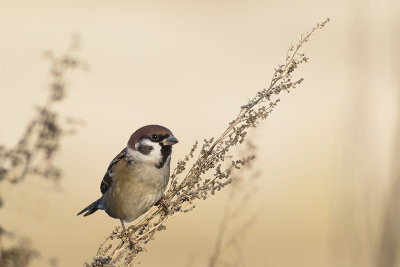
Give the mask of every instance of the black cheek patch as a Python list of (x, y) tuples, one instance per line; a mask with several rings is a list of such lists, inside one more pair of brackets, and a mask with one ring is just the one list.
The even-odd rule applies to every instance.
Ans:
[(139, 146), (138, 149), (139, 152), (145, 155), (148, 155), (153, 149), (153, 147), (152, 146), (144, 145), (143, 146)]

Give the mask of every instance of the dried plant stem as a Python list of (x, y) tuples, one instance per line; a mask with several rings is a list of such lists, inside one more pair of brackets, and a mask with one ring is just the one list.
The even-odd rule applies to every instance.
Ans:
[[(268, 87), (260, 91), (244, 105), (240, 107), (240, 111), (229, 124), (224, 132), (217, 138), (205, 139), (197, 156), (193, 155), (199, 145), (197, 141), (183, 160), (178, 161), (177, 166), (172, 173), (169, 186), (162, 200), (168, 205), (168, 213), (164, 214), (162, 206), (148, 211), (146, 217), (132, 229), (127, 230), (135, 242), (134, 248), (128, 246), (123, 237), (119, 237), (116, 233), (112, 233), (108, 240), (121, 239), (117, 247), (119, 252), (114, 251), (112, 260), (101, 248), (93, 261), (86, 266), (114, 266), (119, 264), (130, 265), (143, 250), (144, 246), (153, 239), (156, 232), (165, 229), (164, 223), (177, 214), (187, 212), (193, 209), (195, 200), (206, 199), (232, 182), (232, 171), (240, 168), (249, 163), (255, 157), (251, 155), (246, 157), (233, 156), (228, 154), (232, 148), (244, 142), (248, 129), (256, 127), (260, 121), (266, 119), (280, 100), (276, 97), (283, 91), (288, 91), (295, 88), (303, 81), (303, 77), (292, 81), (292, 75), (299, 65), (308, 61), (307, 57), (299, 51), (315, 31), (323, 28), (329, 19), (317, 24), (311, 31), (304, 34), (295, 46), (291, 45), (287, 51), (285, 63), (276, 68)], [(186, 166), (189, 161), (193, 161), (192, 166), (186, 171)], [(104, 243), (100, 247), (113, 246), (112, 241), (110, 245)]]
[[(35, 115), (31, 120), (27, 122), (25, 130), (16, 144), (10, 148), (0, 145), (0, 183), (5, 182), (16, 186), (33, 176), (52, 181), (56, 184), (61, 176), (61, 172), (60, 168), (56, 166), (54, 160), (57, 153), (65, 136), (72, 133), (73, 128), (80, 121), (69, 119), (69, 123), (67, 124), (60, 121), (60, 114), (54, 110), (54, 106), (65, 98), (67, 88), (65, 80), (67, 72), (82, 67), (85, 65), (75, 54), (78, 44), (77, 40), (73, 40), (72, 44), (66, 52), (60, 56), (56, 56), (51, 52), (44, 53), (50, 64), (50, 80), (48, 94), (43, 105), (37, 106)], [(28, 266), (32, 259), (39, 257), (37, 250), (30, 245), (28, 239), (6, 232), (0, 225), (0, 266)], [(17, 236), (21, 244), (17, 244), (12, 247), (5, 246), (2, 242), (3, 238), (12, 239), (13, 237), (15, 242)], [(1, 197), (4, 192), (0, 192), (0, 209), (3, 202)]]

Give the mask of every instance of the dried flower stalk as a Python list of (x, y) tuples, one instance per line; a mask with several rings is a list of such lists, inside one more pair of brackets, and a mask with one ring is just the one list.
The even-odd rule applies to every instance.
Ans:
[[(165, 222), (178, 214), (188, 212), (194, 208), (194, 201), (201, 199), (206, 199), (232, 182), (232, 171), (240, 168), (250, 162), (255, 156), (239, 157), (233, 157), (227, 153), (234, 147), (244, 142), (249, 128), (256, 127), (260, 121), (266, 119), (280, 100), (277, 96), (282, 92), (288, 92), (296, 87), (302, 82), (304, 78), (293, 79), (293, 73), (302, 63), (306, 63), (309, 58), (299, 51), (316, 30), (322, 29), (329, 20), (329, 18), (313, 27), (311, 31), (301, 35), (300, 39), (296, 45), (291, 45), (286, 53), (285, 63), (277, 66), (268, 87), (260, 91), (242, 107), (234, 120), (230, 122), (226, 130), (217, 138), (204, 139), (199, 152), (195, 155), (199, 145), (197, 141), (184, 159), (179, 161), (170, 178), (170, 184), (163, 197), (163, 202), (169, 207), (166, 214), (161, 206), (155, 207), (149, 211), (142, 221), (128, 228), (131, 239), (135, 243), (133, 247), (129, 245), (128, 236), (121, 236), (118, 226), (100, 246), (96, 256), (90, 264), (86, 262), (86, 266), (131, 266), (140, 253), (144, 251), (145, 245), (153, 239), (156, 232), (166, 229)], [(195, 161), (187, 171), (186, 167), (189, 161)]]
[(45, 58), (49, 60), (51, 65), (50, 70), (50, 74), (51, 80), (49, 86), (49, 92), (46, 102), (41, 106), (37, 106), (35, 117), (28, 122), (24, 133), (14, 147), (8, 148), (0, 145), (0, 181), (8, 181), (13, 184), (23, 181), (27, 175), (36, 175), (40, 177), (56, 181), (60, 178), (60, 169), (54, 165), (53, 161), (54, 157), (60, 146), (62, 138), (66, 135), (73, 133), (73, 126), (83, 123), (82, 121), (70, 118), (63, 124), (54, 108), (55, 104), (62, 101), (65, 97), (66, 91), (66, 86), (65, 77), (68, 71), (78, 68), (87, 66), (74, 55), (78, 47), (78, 41), (74, 40), (68, 50), (63, 55), (56, 57), (50, 50), (44, 53)]
[[(75, 38), (66, 52), (60, 56), (55, 56), (51, 51), (44, 53), (45, 58), (49, 60), (50, 64), (50, 76), (49, 93), (44, 104), (36, 107), (36, 112), (33, 118), (27, 122), (25, 131), (15, 146), (8, 148), (0, 144), (0, 182), (9, 182), (10, 184), (17, 185), (29, 177), (34, 176), (53, 181), (57, 183), (61, 176), (61, 169), (54, 164), (55, 156), (60, 147), (64, 136), (68, 135), (73, 133), (75, 127), (82, 123), (82, 121), (68, 118), (66, 123), (61, 122), (59, 114), (54, 110), (54, 105), (64, 100), (66, 93), (67, 85), (65, 80), (67, 72), (82, 67), (87, 67), (75, 54), (78, 47), (78, 40)], [(31, 244), (27, 238), (21, 237), (14, 233), (9, 232), (0, 225), (0, 266), (28, 266), (33, 259), (40, 257), (39, 253)], [(14, 244), (10, 247), (3, 244), (4, 239), (12, 240)], [(0, 191), (0, 209), (3, 203)]]

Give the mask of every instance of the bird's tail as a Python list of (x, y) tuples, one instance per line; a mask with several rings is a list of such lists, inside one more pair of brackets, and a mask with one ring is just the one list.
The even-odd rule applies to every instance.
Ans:
[(83, 216), (87, 216), (90, 215), (95, 212), (99, 209), (98, 207), (100, 203), (101, 199), (101, 198), (92, 203), (87, 207), (78, 213), (77, 216), (82, 214), (85, 213)]

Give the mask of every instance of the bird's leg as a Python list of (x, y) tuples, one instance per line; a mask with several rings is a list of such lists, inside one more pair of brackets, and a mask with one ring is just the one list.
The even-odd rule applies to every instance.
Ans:
[(122, 225), (123, 233), (126, 233), (126, 229), (124, 223), (122, 219), (120, 219), (121, 225)]
[(163, 196), (154, 204), (156, 205), (160, 205), (163, 209), (166, 216), (169, 212), (169, 206), (167, 202), (166, 201)]
[(122, 219), (120, 219), (120, 221), (122, 226), (123, 232), (122, 230), (122, 235), (125, 235), (123, 234), (127, 235), (127, 236), (129, 240), (130, 245), (133, 247), (134, 244), (132, 240), (131, 239), (130, 234), (129, 236), (129, 231), (126, 230), (124, 223)]

